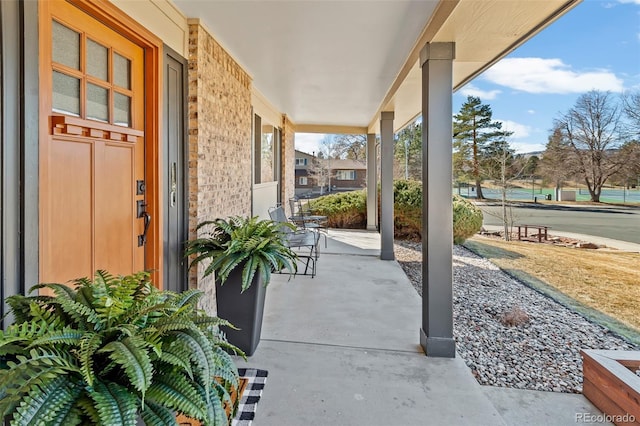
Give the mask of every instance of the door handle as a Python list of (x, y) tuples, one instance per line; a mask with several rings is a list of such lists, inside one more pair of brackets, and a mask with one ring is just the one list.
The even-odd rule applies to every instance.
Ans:
[(169, 197), (170, 201), (170, 207), (176, 207), (177, 197), (177, 163), (173, 162), (171, 165), (170, 174), (170, 193)]
[(151, 215), (150, 215), (145, 211), (143, 211), (140, 216), (144, 219), (144, 227), (143, 234), (138, 236), (138, 246), (144, 246), (146, 243), (148, 230), (152, 219)]

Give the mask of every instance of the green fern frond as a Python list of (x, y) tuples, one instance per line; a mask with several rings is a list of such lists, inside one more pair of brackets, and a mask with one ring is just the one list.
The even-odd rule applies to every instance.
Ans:
[(241, 293), (247, 290), (251, 284), (254, 277), (259, 264), (259, 259), (255, 257), (248, 257), (245, 263), (242, 271), (241, 288)]
[(106, 288), (107, 287), (111, 286), (116, 279), (116, 277), (112, 274), (105, 270), (97, 270), (95, 274), (94, 280), (105, 284)]
[(171, 306), (176, 308), (180, 308), (188, 304), (196, 307), (198, 302), (203, 296), (204, 294), (202, 290), (194, 289), (190, 289), (176, 295), (171, 301)]
[(203, 383), (207, 383), (212, 378), (211, 370), (214, 364), (213, 360), (214, 356), (212, 343), (202, 331), (196, 328), (192, 328), (194, 329), (174, 331), (169, 334), (175, 341), (170, 345), (180, 345), (184, 354), (189, 356), (195, 367), (195, 371)]
[(109, 327), (115, 321), (120, 317), (127, 314), (136, 301), (134, 297), (139, 287), (145, 283), (149, 275), (147, 272), (140, 272), (126, 276), (115, 277), (102, 269), (96, 272), (94, 279), (94, 285), (99, 291), (94, 293), (95, 298), (94, 303), (95, 309), (104, 323)]
[(122, 340), (110, 342), (97, 352), (102, 353), (109, 353), (109, 358), (117, 364), (121, 366), (134, 388), (141, 392), (143, 400), (146, 391), (150, 384), (153, 373), (153, 369), (149, 355), (145, 348), (145, 343), (141, 338), (133, 337), (127, 337)]
[(0, 417), (7, 415), (15, 410), (15, 408), (25, 395), (29, 393), (32, 388), (36, 387), (60, 377), (70, 377), (67, 372), (55, 366), (50, 366), (39, 369), (35, 374), (23, 377), (23, 380), (19, 380), (11, 382), (4, 382), (0, 387)]
[(226, 320), (218, 317), (200, 316), (192, 319), (193, 324), (197, 325), (201, 329), (211, 327), (217, 327), (224, 326), (236, 329), (233, 325)]
[(37, 346), (62, 344), (74, 346), (78, 345), (85, 332), (78, 331), (70, 327), (65, 327), (60, 330), (51, 330), (43, 336), (33, 340), (27, 349)]
[[(213, 389), (209, 390), (209, 398), (207, 406), (208, 410), (208, 414), (211, 421), (211, 426), (226, 426), (229, 424), (229, 420), (224, 409), (223, 402), (225, 399), (230, 402), (230, 397), (228, 393), (223, 389), (223, 393), (222, 395), (218, 392), (218, 388), (215, 383), (212, 383)], [(224, 394), (225, 394), (226, 392), (226, 398)]]
[(224, 350), (225, 352), (234, 354), (234, 355), (242, 357), (246, 362), (246, 358), (247, 359), (246, 355), (242, 350), (235, 346), (229, 343), (225, 340), (220, 340), (216, 341), (216, 347), (218, 347)]
[(15, 361), (7, 361), (8, 370), (0, 370), (0, 393), (7, 386), (11, 386), (15, 383), (19, 383), (19, 377), (33, 377), (37, 376), (43, 371), (55, 371), (61, 374), (65, 372), (70, 373), (79, 373), (79, 370), (70, 354), (56, 351), (52, 349), (35, 348), (30, 350), (28, 355), (17, 355)]
[(95, 352), (102, 346), (103, 339), (103, 335), (96, 333), (87, 332), (82, 338), (77, 352), (80, 365), (80, 371), (84, 379), (89, 386), (93, 386), (96, 375), (93, 369), (94, 359)]
[(182, 413), (189, 417), (201, 420), (206, 419), (206, 402), (194, 386), (194, 383), (181, 374), (169, 374), (165, 372), (157, 375), (148, 390), (146, 399), (150, 403), (156, 403)]
[(151, 402), (146, 402), (141, 413), (142, 418), (146, 426), (177, 426), (178, 424), (174, 411), (167, 409), (162, 405)]
[(43, 321), (31, 321), (18, 324), (13, 324), (7, 328), (4, 332), (0, 331), (0, 348), (6, 345), (16, 343), (20, 343), (25, 346), (30, 344), (35, 339), (45, 336), (49, 329), (49, 325)]
[(77, 405), (73, 405), (68, 407), (64, 407), (59, 411), (57, 416), (52, 421), (51, 425), (68, 426), (73, 426), (78, 425), (83, 423), (82, 412)]
[(193, 371), (190, 363), (190, 359), (183, 356), (184, 354), (179, 351), (177, 353), (173, 353), (172, 350), (176, 350), (176, 347), (168, 347), (163, 350), (159, 360), (168, 364), (172, 366), (177, 367), (182, 370), (193, 380)]
[(44, 300), (39, 297), (31, 298), (30, 311), (29, 313), (31, 322), (41, 322), (54, 327), (61, 325), (61, 320), (59, 312), (55, 309), (55, 305), (53, 302), (57, 299), (50, 299), (43, 304)]
[(64, 413), (69, 411), (82, 391), (81, 387), (71, 384), (65, 377), (60, 377), (38, 386), (34, 386), (18, 407), (11, 424), (18, 426), (26, 426), (30, 425), (39, 426), (48, 426), (56, 424), (54, 420), (60, 412)]
[(172, 316), (162, 318), (155, 323), (153, 327), (156, 332), (161, 335), (164, 335), (166, 332), (178, 330), (186, 330), (194, 328), (191, 320), (187, 317), (182, 317), (180, 316), (176, 317)]
[[(213, 392), (211, 392), (211, 398), (209, 398), (209, 404), (212, 408), (214, 413), (215, 423), (217, 425), (228, 425), (231, 419), (235, 417), (240, 401), (236, 400), (235, 402), (231, 400), (231, 395), (228, 388), (215, 381), (213, 383)], [(224, 406), (225, 403), (229, 404), (231, 408), (228, 419)]]
[(94, 401), (85, 393), (77, 400), (77, 405), (81, 411), (88, 420), (87, 424), (96, 425), (100, 425), (100, 416), (96, 408)]
[(240, 252), (238, 253), (230, 253), (224, 258), (221, 261), (218, 268), (218, 273), (220, 278), (220, 282), (223, 283), (225, 282), (229, 275), (233, 270), (244, 262), (251, 255), (247, 252)]
[(92, 389), (90, 389), (89, 394), (94, 403), (99, 419), (99, 424), (106, 425), (132, 426), (136, 426), (138, 406), (138, 398), (125, 387), (112, 382), (106, 382), (96, 381)]
[(21, 323), (26, 322), (31, 320), (30, 312), (30, 308), (31, 300), (23, 295), (14, 295), (6, 298), (6, 304), (10, 307), (15, 319), (16, 323)]
[[(3, 342), (2, 348), (0, 346), (0, 360), (1, 360), (3, 356), (12, 355), (23, 354), (25, 353), (25, 349), (23, 345), (14, 344), (13, 342)], [(2, 360), (0, 362), (0, 369), (2, 365)]]
[(84, 286), (79, 288), (78, 286), (75, 301), (89, 308), (93, 309), (93, 305), (94, 301), (93, 291), (92, 287), (88, 286)]
[(221, 347), (217, 346), (214, 348), (216, 361), (212, 372), (212, 376), (220, 379), (231, 384), (236, 387), (238, 387), (239, 377), (236, 365), (230, 355)]
[(85, 304), (69, 299), (59, 298), (52, 302), (52, 304), (59, 306), (62, 310), (64, 312), (75, 321), (77, 328), (82, 329), (93, 329), (98, 330), (104, 328), (104, 325), (95, 310)]
[(37, 290), (45, 288), (52, 290), (55, 295), (60, 298), (65, 298), (73, 300), (77, 299), (76, 298), (76, 290), (68, 285), (57, 283), (43, 283), (32, 286), (29, 292), (32, 293)]

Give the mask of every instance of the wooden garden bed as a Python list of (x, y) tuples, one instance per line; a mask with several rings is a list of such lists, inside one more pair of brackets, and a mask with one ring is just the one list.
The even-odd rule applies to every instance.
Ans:
[(586, 350), (582, 350), (584, 383), (583, 384), (583, 394), (587, 398), (608, 417), (607, 420), (619, 425), (640, 425), (640, 378), (635, 372), (640, 369), (640, 351)]

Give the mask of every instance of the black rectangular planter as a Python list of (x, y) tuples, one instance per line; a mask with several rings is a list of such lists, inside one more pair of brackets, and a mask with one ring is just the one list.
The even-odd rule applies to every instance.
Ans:
[(260, 339), (266, 292), (266, 288), (263, 284), (261, 278), (257, 272), (250, 286), (245, 292), (241, 294), (241, 277), (243, 264), (233, 270), (223, 285), (216, 281), (217, 316), (228, 321), (240, 330), (234, 330), (227, 327), (223, 329), (230, 343), (238, 347), (248, 356), (252, 356), (258, 345)]

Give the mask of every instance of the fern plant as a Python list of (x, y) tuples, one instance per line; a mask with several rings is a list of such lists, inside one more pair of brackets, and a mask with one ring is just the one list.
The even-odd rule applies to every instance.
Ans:
[[(55, 296), (11, 296), (7, 300), (16, 322), (0, 334), (0, 413), (12, 425), (135, 425), (140, 416), (147, 425), (176, 425), (176, 412), (198, 420), (207, 425), (228, 425), (237, 408), (237, 402), (231, 403), (230, 390), (238, 385), (237, 368), (225, 350), (233, 352), (238, 349), (228, 344), (218, 328), (229, 323), (221, 319), (208, 316), (196, 306), (202, 294), (199, 290), (190, 290), (179, 294), (158, 290), (152, 286), (147, 272), (115, 277), (104, 271), (98, 271), (93, 280), (86, 278), (75, 280), (73, 287), (61, 284), (40, 284), (30, 290), (49, 289)], [(226, 401), (233, 406), (228, 416), (223, 408)]]
[(189, 267), (206, 260), (211, 262), (206, 266), (203, 276), (207, 276), (216, 271), (216, 277), (222, 285), (235, 268), (242, 267), (241, 288), (242, 293), (249, 287), (256, 273), (261, 275), (265, 286), (269, 283), (272, 271), (280, 271), (286, 268), (291, 274), (297, 271), (296, 254), (284, 242), (281, 226), (294, 226), (274, 222), (270, 220), (261, 220), (257, 217), (245, 218), (237, 216), (227, 219), (218, 219), (211, 221), (205, 221), (198, 225), (197, 232), (206, 227), (211, 229), (202, 237), (188, 241), (186, 245), (185, 256), (194, 256)]

